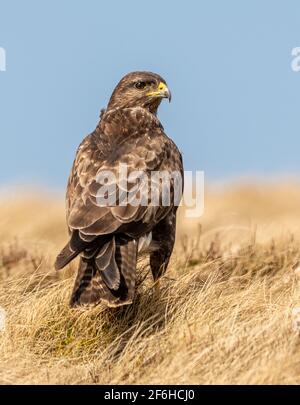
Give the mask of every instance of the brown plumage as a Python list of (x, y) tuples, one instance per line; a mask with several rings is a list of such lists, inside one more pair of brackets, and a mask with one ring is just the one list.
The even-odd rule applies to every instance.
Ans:
[[(100, 121), (94, 132), (86, 137), (79, 146), (68, 183), (66, 199), (67, 213), (67, 223), (70, 235), (70, 240), (58, 256), (54, 266), (59, 270), (80, 254), (80, 264), (71, 299), (71, 306), (104, 302), (111, 307), (130, 304), (134, 298), (138, 249), (138, 244), (144, 244), (148, 234), (152, 232), (152, 241), (155, 247), (150, 254), (150, 264), (154, 280), (158, 279), (166, 270), (173, 248), (175, 237), (177, 207), (174, 203), (174, 182), (171, 182), (171, 202), (169, 206), (145, 204), (133, 205), (128, 202), (124, 207), (117, 204), (106, 206), (100, 205), (97, 198), (99, 187), (99, 173), (110, 170), (119, 181), (119, 163), (127, 165), (128, 174), (138, 170), (150, 176), (153, 171), (180, 172), (183, 177), (182, 157), (175, 144), (166, 135), (156, 115), (158, 107), (162, 99), (171, 97), (165, 82), (160, 76), (149, 72), (133, 72), (124, 77), (114, 90), (106, 110), (102, 111)], [(149, 187), (157, 187), (161, 202), (162, 186), (160, 182)], [(116, 181), (115, 188), (120, 196), (120, 183)], [(129, 182), (129, 192), (136, 185)], [(146, 190), (141, 187), (139, 192), (143, 194)]]

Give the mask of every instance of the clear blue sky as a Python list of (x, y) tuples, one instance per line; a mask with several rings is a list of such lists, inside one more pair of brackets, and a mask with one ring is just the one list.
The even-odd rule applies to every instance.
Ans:
[(77, 147), (83, 137), (95, 128), (101, 108), (105, 106), (112, 90), (122, 76), (131, 70), (150, 70), (159, 73), (166, 79), (173, 94), (173, 102), (162, 106), (160, 116), (167, 133), (176, 141), (183, 153), (186, 168), (192, 170), (205, 170), (207, 178), (220, 180), (249, 174), (260, 175), (300, 173), (300, 74), (291, 70), (291, 49), (300, 45), (300, 1), (247, 0), (190, 0), (184, 1), (164, 0), (139, 1), (63, 0), (0, 0), (0, 46), (6, 49), (7, 72), (0, 72), (0, 130), (1, 138), (0, 187), (14, 182), (35, 183), (58, 188), (64, 187)]

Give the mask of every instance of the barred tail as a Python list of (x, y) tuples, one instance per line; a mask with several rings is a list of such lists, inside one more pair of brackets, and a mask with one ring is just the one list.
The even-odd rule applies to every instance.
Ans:
[(137, 244), (135, 240), (122, 240), (121, 238), (113, 237), (99, 249), (93, 252), (85, 252), (81, 255), (79, 268), (72, 295), (70, 304), (72, 306), (92, 304), (97, 304), (104, 301), (108, 306), (114, 307), (131, 304), (133, 300), (135, 289), (137, 254)]

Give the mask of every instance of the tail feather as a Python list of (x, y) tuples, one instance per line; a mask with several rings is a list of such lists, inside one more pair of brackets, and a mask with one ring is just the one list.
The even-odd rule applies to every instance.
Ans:
[(120, 295), (123, 301), (127, 301), (131, 303), (134, 297), (136, 280), (136, 275), (137, 253), (137, 243), (135, 240), (131, 240), (131, 241), (118, 244), (116, 250), (116, 261), (119, 269), (124, 279), (124, 283), (121, 285), (122, 289), (121, 288)]
[(70, 262), (79, 254), (89, 245), (90, 241), (86, 241), (82, 239), (80, 233), (77, 231), (73, 231), (70, 239), (66, 246), (64, 247), (57, 257), (54, 265), (56, 270), (60, 270), (63, 268)]
[(70, 243), (68, 243), (62, 250), (58, 255), (55, 262), (54, 266), (56, 270), (61, 270), (78, 255), (80, 253), (77, 251), (73, 251), (71, 248)]
[(70, 306), (73, 307), (81, 305), (85, 305), (98, 304), (102, 300), (108, 303), (113, 301), (114, 297), (108, 288), (103, 281), (99, 273), (96, 269), (96, 267), (93, 260), (86, 259), (81, 256), (78, 272), (72, 294), (70, 302)]
[(137, 246), (136, 241), (132, 240), (128, 241), (122, 241), (114, 238), (102, 246), (100, 251), (91, 258), (87, 258), (82, 255), (80, 260), (80, 264), (71, 299), (71, 306), (90, 304), (95, 304), (103, 302), (109, 306), (114, 307), (131, 304), (134, 296), (136, 276)]
[(103, 280), (109, 289), (118, 290), (120, 285), (120, 272), (115, 259), (116, 249), (115, 238), (113, 237), (109, 242), (105, 244), (95, 258), (95, 262), (97, 269), (98, 269)]

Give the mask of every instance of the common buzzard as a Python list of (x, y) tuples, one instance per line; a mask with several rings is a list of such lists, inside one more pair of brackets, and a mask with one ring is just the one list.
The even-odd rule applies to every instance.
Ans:
[[(151, 243), (150, 256), (150, 267), (155, 281), (165, 273), (173, 249), (175, 238), (177, 204), (176, 199), (176, 184), (179, 185), (181, 198), (183, 184), (171, 174), (176, 172), (183, 179), (182, 157), (174, 142), (165, 134), (162, 126), (157, 117), (157, 110), (163, 98), (171, 99), (171, 94), (164, 80), (159, 75), (149, 72), (134, 72), (125, 76), (119, 83), (113, 92), (106, 110), (102, 110), (100, 121), (94, 132), (87, 136), (79, 146), (67, 186), (66, 202), (67, 222), (70, 237), (69, 241), (57, 257), (55, 265), (56, 269), (61, 269), (80, 254), (80, 262), (70, 304), (72, 306), (103, 302), (112, 307), (130, 304), (133, 300), (135, 289), (137, 258), (140, 250)], [(160, 176), (154, 177), (153, 173), (169, 174), (169, 199), (167, 204), (163, 200), (165, 185)], [(121, 185), (120, 164), (127, 169), (127, 189)], [(138, 171), (148, 176), (146, 181), (130, 176)], [(149, 196), (157, 191), (158, 201), (154, 204)], [(101, 175), (108, 172), (113, 175), (102, 182)], [(133, 203), (132, 194), (139, 203)], [(127, 200), (121, 199), (120, 195), (126, 196)]]

